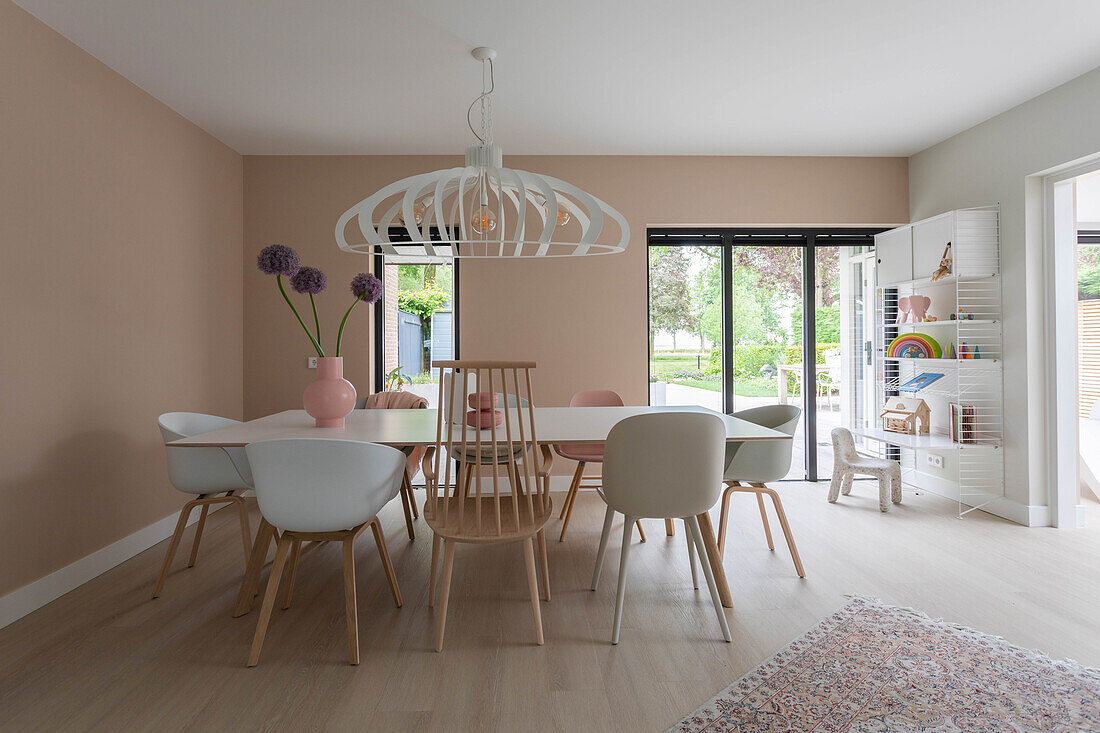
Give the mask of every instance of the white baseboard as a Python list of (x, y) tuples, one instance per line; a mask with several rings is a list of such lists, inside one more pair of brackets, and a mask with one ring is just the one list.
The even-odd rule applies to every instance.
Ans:
[(1044, 505), (1028, 505), (1001, 497), (996, 499), (982, 507), (981, 510), (1027, 527), (1048, 527), (1051, 523), (1049, 507)]
[[(38, 609), (171, 536), (178, 518), (178, 513), (164, 518), (144, 528), (31, 583), (0, 597), (0, 629)], [(198, 521), (201, 512), (193, 512), (187, 526)], [(216, 506), (211, 508), (211, 513), (225, 507)], [(150, 583), (155, 582), (155, 578), (150, 576)]]

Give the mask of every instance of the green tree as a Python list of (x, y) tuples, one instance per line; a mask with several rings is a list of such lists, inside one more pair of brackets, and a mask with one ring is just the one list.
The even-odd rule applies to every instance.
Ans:
[(672, 334), (674, 352), (676, 348), (676, 332), (695, 329), (696, 313), (693, 307), (689, 286), (689, 258), (682, 247), (650, 247), (650, 352), (656, 331), (664, 330)]
[(1077, 263), (1078, 289), (1078, 300), (1088, 300), (1100, 298), (1100, 247), (1094, 246), (1086, 246), (1078, 248)]

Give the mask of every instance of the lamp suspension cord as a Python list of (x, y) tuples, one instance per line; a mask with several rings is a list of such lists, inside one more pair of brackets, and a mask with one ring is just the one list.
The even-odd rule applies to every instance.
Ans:
[[(495, 83), (492, 59), (486, 59), (483, 63), (483, 92), (468, 106), (467, 117), (468, 125), (471, 131), (483, 146), (492, 143), (492, 126), (491, 122), (492, 108), (491, 95), (495, 88)], [(471, 116), (473, 109), (480, 101), (481, 107), (481, 135), (473, 126)], [(488, 78), (486, 82), (486, 70)]]

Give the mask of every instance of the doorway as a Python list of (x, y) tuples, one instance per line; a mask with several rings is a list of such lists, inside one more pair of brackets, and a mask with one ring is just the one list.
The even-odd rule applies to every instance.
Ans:
[(431, 407), (435, 407), (438, 400), (438, 369), (431, 368), (432, 361), (457, 359), (457, 270), (450, 258), (430, 258), (395, 255), (376, 256), (376, 271), (380, 271), (383, 282), (383, 298), (376, 308), (376, 346), (380, 367), (376, 371), (376, 391), (401, 390), (412, 392), (425, 398)]
[(815, 481), (832, 472), (829, 431), (854, 415), (864, 416), (874, 403), (867, 359), (871, 356), (873, 272), (873, 236), (882, 229), (653, 229), (649, 230), (649, 355), (650, 405), (697, 405), (728, 413), (770, 404), (799, 405), (803, 416), (795, 434), (790, 479)]

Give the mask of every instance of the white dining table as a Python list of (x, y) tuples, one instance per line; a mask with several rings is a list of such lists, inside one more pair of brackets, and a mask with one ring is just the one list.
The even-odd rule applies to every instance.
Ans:
[[(435, 444), (439, 418), (436, 409), (359, 409), (348, 415), (343, 428), (315, 428), (311, 417), (303, 410), (290, 410), (170, 442), (169, 446), (188, 447), (239, 447), (265, 440), (301, 438), (321, 438), (351, 440), (395, 446), (427, 446)], [(727, 442), (790, 440), (792, 436), (701, 407), (687, 406), (623, 406), (615, 407), (534, 407), (535, 438), (542, 444), (604, 443), (615, 424), (629, 416), (666, 412), (702, 412), (718, 416), (725, 425)], [(272, 525), (262, 521), (254, 543), (233, 616), (245, 615), (250, 611), (274, 532)], [(709, 513), (698, 514), (701, 532), (723, 605), (732, 608), (732, 600)], [(512, 413), (529, 425), (529, 412), (525, 409)], [(466, 427), (472, 440), (478, 431)], [(489, 430), (482, 431), (483, 440), (489, 440)]]

